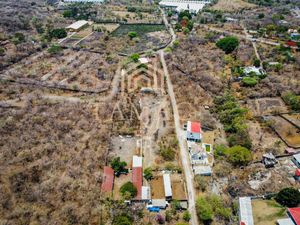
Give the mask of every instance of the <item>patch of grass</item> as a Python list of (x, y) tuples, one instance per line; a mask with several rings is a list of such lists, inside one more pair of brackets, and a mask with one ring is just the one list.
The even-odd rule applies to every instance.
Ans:
[(159, 31), (165, 30), (165, 26), (164, 25), (148, 24), (121, 24), (116, 30), (112, 32), (112, 36), (119, 37), (123, 36), (127, 36), (129, 32), (136, 32), (137, 36), (142, 36), (146, 34), (147, 33)]

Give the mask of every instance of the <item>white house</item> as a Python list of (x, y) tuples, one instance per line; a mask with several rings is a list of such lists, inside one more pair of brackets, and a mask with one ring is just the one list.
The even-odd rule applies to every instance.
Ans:
[(69, 31), (75, 32), (76, 30), (76, 32), (89, 25), (88, 21), (84, 20), (81, 20), (77, 21), (70, 25), (65, 28)]
[(201, 10), (202, 10), (205, 5), (210, 3), (210, 0), (205, 0), (201, 1), (197, 0), (163, 0), (158, 4), (162, 7), (168, 8), (172, 8), (174, 9), (178, 12), (182, 11), (189, 10), (190, 13), (197, 13)]
[(172, 198), (172, 192), (171, 181), (170, 174), (164, 174), (163, 176), (164, 186), (165, 196), (167, 200), (171, 200)]
[(239, 224), (252, 225), (254, 225), (253, 216), (252, 208), (251, 199), (250, 197), (240, 197), (239, 200)]

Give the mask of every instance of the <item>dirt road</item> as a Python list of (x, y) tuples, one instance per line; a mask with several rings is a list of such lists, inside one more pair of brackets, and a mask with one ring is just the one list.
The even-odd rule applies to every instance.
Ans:
[(169, 96), (170, 96), (172, 106), (176, 132), (178, 141), (179, 143), (181, 160), (184, 171), (187, 187), (188, 194), (189, 210), (192, 216), (190, 223), (193, 225), (197, 225), (198, 224), (198, 220), (195, 207), (195, 192), (193, 184), (193, 175), (191, 169), (188, 153), (185, 142), (185, 133), (181, 127), (180, 122), (179, 114), (177, 106), (177, 104), (174, 92), (172, 82), (171, 82), (167, 67), (164, 56), (164, 53), (162, 49), (160, 52), (159, 52), (167, 84)]

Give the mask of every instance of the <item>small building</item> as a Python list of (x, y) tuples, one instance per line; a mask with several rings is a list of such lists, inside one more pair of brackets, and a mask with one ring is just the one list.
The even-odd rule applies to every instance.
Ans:
[(294, 177), (296, 181), (300, 182), (300, 169), (297, 168), (295, 171), (295, 173)]
[(188, 10), (191, 13), (195, 13), (196, 15), (199, 11), (203, 10), (202, 9), (205, 5), (210, 3), (210, 0), (196, 1), (198, 0), (163, 0), (159, 2), (159, 4), (161, 7), (176, 11), (177, 12)]
[(142, 167), (142, 159), (143, 161), (142, 157), (134, 155), (133, 158), (132, 162), (132, 166), (133, 168), (136, 167)]
[(188, 121), (187, 124), (187, 139), (188, 141), (201, 142), (202, 137), (201, 124), (198, 122), (194, 122)]
[(139, 57), (139, 62), (143, 64), (145, 64), (149, 63), (149, 59), (145, 57), (141, 57), (140, 59)]
[(257, 67), (253, 66), (247, 66), (249, 67), (244, 67), (243, 70), (245, 75), (247, 76), (253, 73), (259, 76), (262, 75), (266, 74), (265, 73), (262, 68)]
[(287, 45), (290, 47), (297, 47), (297, 43), (294, 41), (287, 41), (286, 44)]
[(290, 218), (294, 223), (296, 225), (300, 225), (300, 207), (296, 207), (294, 208), (288, 208), (288, 212), (287, 213)]
[(212, 175), (212, 170), (210, 166), (193, 166), (193, 171), (195, 175), (210, 176)]
[(300, 153), (293, 155), (292, 160), (297, 167), (300, 168)]
[(263, 154), (262, 164), (263, 162), (266, 168), (274, 167), (277, 162), (276, 158), (275, 157), (272, 153), (265, 153), (267, 154)]
[(156, 207), (161, 209), (165, 209), (167, 207), (167, 203), (165, 199), (152, 199), (151, 202), (152, 204), (151, 205), (152, 207)]
[(151, 198), (151, 194), (150, 187), (146, 186), (142, 186), (142, 189), (141, 200), (145, 201), (149, 201)]
[(143, 174), (142, 167), (134, 167), (132, 170), (132, 181), (133, 185), (137, 188), (137, 194), (135, 198), (137, 200), (141, 200), (142, 194), (142, 184)]
[(291, 39), (295, 41), (300, 41), (300, 33), (294, 32), (290, 34)]
[(254, 225), (253, 214), (252, 209), (251, 198), (249, 197), (240, 197), (239, 200), (239, 224), (242, 225)]
[(172, 198), (172, 190), (171, 181), (170, 174), (164, 174), (163, 176), (164, 186), (165, 196), (166, 200), (171, 200)]
[(112, 192), (113, 188), (114, 180), (114, 170), (111, 168), (107, 166), (105, 166), (104, 169), (103, 177), (103, 181), (101, 186), (101, 190), (104, 192)]
[(278, 219), (277, 221), (277, 225), (295, 225), (293, 221), (289, 218), (285, 218), (283, 219)]
[(66, 27), (67, 30), (71, 32), (77, 32), (82, 29), (88, 26), (89, 25), (88, 21), (84, 20), (81, 20), (77, 21), (74, 23)]

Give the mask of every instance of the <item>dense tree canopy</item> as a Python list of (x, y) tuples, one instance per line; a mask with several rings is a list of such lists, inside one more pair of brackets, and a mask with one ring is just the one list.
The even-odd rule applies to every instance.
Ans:
[(216, 43), (217, 47), (218, 47), (223, 50), (226, 54), (228, 54), (232, 52), (237, 48), (239, 44), (239, 40), (235, 37), (233, 36), (229, 36), (221, 39)]
[(284, 206), (291, 207), (297, 207), (300, 202), (300, 193), (297, 189), (291, 188), (287, 188), (283, 189), (276, 195), (275, 200), (279, 203)]
[(120, 191), (123, 196), (129, 195), (130, 198), (134, 198), (137, 194), (137, 188), (134, 186), (132, 182), (128, 182), (124, 184), (123, 184), (120, 189)]

